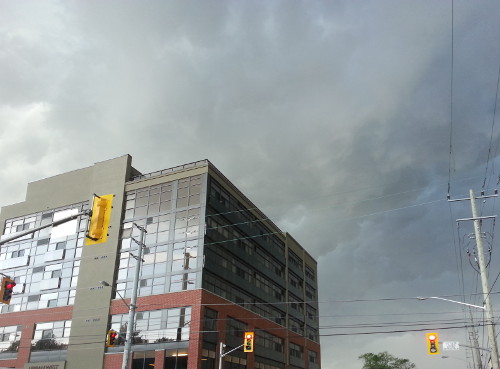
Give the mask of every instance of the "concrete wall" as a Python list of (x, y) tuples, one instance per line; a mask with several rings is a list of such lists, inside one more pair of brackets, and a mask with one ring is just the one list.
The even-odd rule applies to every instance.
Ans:
[(24, 202), (3, 207), (0, 216), (0, 222), (2, 229), (7, 219), (65, 206), (80, 202), (88, 201), (91, 207), (94, 194), (102, 195), (114, 194), (113, 205), (107, 242), (100, 244), (84, 246), (82, 255), (75, 301), (73, 309), (71, 335), (69, 341), (66, 369), (77, 369), (102, 368), (112, 289), (108, 287), (102, 287), (99, 283), (100, 279), (113, 283), (118, 247), (118, 242), (122, 212), (125, 183), (129, 176), (132, 169), (130, 155), (124, 156), (97, 163), (92, 166), (34, 182), (28, 184), (27, 194)]
[(73, 313), (71, 333), (68, 350), (67, 369), (77, 369), (102, 368), (110, 304), (112, 293), (112, 288), (100, 285), (99, 281), (103, 280), (112, 284), (114, 280), (115, 267), (117, 260), (125, 183), (128, 178), (131, 166), (131, 156), (124, 156), (95, 164), (92, 168), (91, 173), (85, 173), (85, 181), (88, 181), (87, 194), (91, 199), (93, 193), (101, 195), (112, 194), (114, 195), (107, 241), (101, 244), (84, 246)]

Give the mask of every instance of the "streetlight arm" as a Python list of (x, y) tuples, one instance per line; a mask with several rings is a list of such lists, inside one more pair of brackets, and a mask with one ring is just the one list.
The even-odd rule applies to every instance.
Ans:
[(126, 302), (124, 298), (115, 287), (109, 284), (108, 282), (104, 281), (99, 281), (99, 283), (103, 286), (109, 287), (117, 293), (121, 299), (124, 304), (130, 309), (130, 305)]
[(417, 297), (418, 300), (422, 300), (433, 299), (441, 300), (455, 303), (468, 306), (477, 308), (481, 309), (486, 310), (485, 306), (483, 306), (475, 305), (458, 301), (448, 299), (439, 297)]

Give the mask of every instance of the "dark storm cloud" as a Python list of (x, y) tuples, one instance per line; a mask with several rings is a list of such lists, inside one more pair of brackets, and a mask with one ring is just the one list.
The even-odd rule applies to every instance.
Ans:
[[(130, 152), (134, 158), (134, 166), (145, 173), (207, 157), (276, 223), (290, 233), (318, 259), (322, 324), (346, 320), (349, 313), (372, 314), (380, 321), (384, 313), (421, 312), (427, 307), (397, 300), (390, 305), (325, 303), (334, 300), (445, 294), (458, 292), (456, 249), (454, 244), (455, 218), (471, 213), (463, 204), (450, 206), (445, 202), (449, 167), (451, 47), (451, 2), (374, 1), (208, 1), (0, 2), (0, 154), (4, 161), (0, 197), (2, 205), (23, 200), (25, 183)], [(500, 31), (498, 3), (491, 1), (469, 2), (455, 1), (453, 118), (452, 195), (467, 195), (468, 186), (481, 186), (490, 137), (500, 50), (497, 42)], [(395, 336), (356, 336), (323, 338), (323, 368), (359, 369), (358, 354), (388, 350), (425, 366), (429, 361), (417, 352), (419, 336), (406, 333)], [(489, 183), (496, 183), (496, 176), (491, 174)]]

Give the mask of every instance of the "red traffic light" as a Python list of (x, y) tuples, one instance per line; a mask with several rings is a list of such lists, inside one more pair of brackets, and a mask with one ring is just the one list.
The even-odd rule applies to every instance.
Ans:
[(117, 344), (117, 340), (118, 332), (115, 332), (117, 331), (110, 329), (112, 330), (109, 330), (107, 335), (106, 346), (109, 347), (113, 347)]
[(432, 341), (435, 341), (436, 340), (436, 336), (432, 334), (428, 336), (428, 339)]
[(0, 302), (7, 304), (9, 304), (12, 296), (13, 290), (13, 289), (16, 285), (15, 281), (11, 279), (8, 277), (3, 277), (1, 286), (0, 295)]

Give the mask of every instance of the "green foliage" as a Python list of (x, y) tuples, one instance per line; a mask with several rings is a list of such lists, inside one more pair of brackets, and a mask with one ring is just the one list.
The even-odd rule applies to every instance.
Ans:
[(378, 354), (368, 353), (359, 356), (359, 359), (365, 360), (362, 369), (414, 369), (416, 368), (415, 364), (411, 363), (408, 359), (402, 359), (395, 357), (387, 352), (382, 352)]
[(49, 338), (51, 339), (41, 339), (37, 341), (33, 346), (32, 344), (32, 350), (34, 351), (47, 350), (62, 350), (67, 348), (67, 344), (60, 343), (55, 339), (53, 338)]

